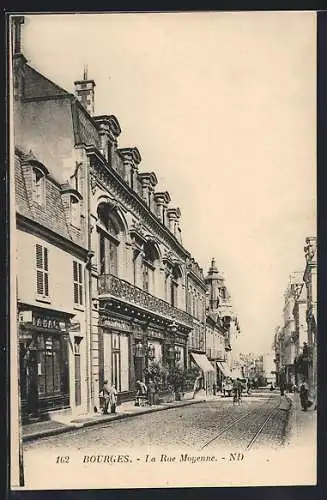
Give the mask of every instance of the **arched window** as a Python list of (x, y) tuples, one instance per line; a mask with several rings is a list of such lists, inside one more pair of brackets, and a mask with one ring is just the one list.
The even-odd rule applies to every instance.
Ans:
[(44, 174), (39, 168), (35, 167), (34, 167), (32, 171), (32, 197), (34, 202), (43, 207), (44, 207), (45, 203), (45, 178)]
[(117, 264), (118, 259), (117, 258), (119, 241), (118, 237), (119, 233), (119, 229), (109, 206), (104, 203), (100, 205), (99, 204), (98, 213), (99, 253), (99, 268), (100, 274), (111, 274), (117, 276), (118, 267)]
[(154, 292), (155, 284), (155, 264), (159, 257), (158, 253), (153, 243), (147, 242), (144, 246), (144, 253), (142, 261), (142, 267), (143, 289), (146, 291), (152, 293)]

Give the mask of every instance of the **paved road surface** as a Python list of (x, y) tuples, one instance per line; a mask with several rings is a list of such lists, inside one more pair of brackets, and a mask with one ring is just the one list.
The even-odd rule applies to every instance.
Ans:
[(166, 449), (201, 450), (210, 452), (224, 448), (242, 449), (266, 447), (280, 447), (283, 442), (283, 438), (287, 417), (287, 411), (279, 407), (281, 399), (278, 394), (262, 394), (244, 401), (239, 405), (234, 405), (230, 399), (219, 399), (188, 406), (142, 415), (89, 428), (81, 429), (68, 433), (25, 443), (24, 452), (30, 456), (43, 450), (52, 451), (61, 448), (76, 450), (105, 449), (130, 450), (145, 447), (149, 449), (157, 447)]

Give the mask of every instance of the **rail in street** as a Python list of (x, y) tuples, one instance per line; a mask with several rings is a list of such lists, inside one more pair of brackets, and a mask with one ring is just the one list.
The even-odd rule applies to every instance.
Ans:
[(279, 395), (258, 395), (253, 397), (244, 398), (240, 405), (234, 405), (231, 399), (220, 398), (192, 405), (133, 417), (133, 418), (114, 421), (90, 428), (78, 429), (69, 433), (41, 439), (34, 442), (25, 443), (24, 448), (26, 453), (36, 453), (42, 449), (48, 449), (61, 447), (82, 450), (100, 446), (128, 450), (144, 446), (148, 448), (159, 447), (166, 449), (176, 448), (211, 451), (222, 448), (231, 447), (241, 450), (249, 450), (255, 447), (264, 446), (279, 446), (283, 444), (285, 427), (287, 422), (288, 412), (280, 407), (281, 399)]

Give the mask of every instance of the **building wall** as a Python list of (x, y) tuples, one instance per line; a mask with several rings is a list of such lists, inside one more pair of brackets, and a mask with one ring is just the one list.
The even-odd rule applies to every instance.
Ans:
[(71, 102), (69, 97), (63, 98), (25, 102), (21, 103), (21, 123), (17, 122), (15, 129), (15, 143), (27, 151), (32, 150), (41, 162), (45, 164), (56, 180), (60, 183), (66, 182), (73, 173), (75, 168), (74, 136), (73, 131), (73, 124)]
[[(75, 386), (74, 355), (72, 343), (69, 343), (69, 383), (70, 407), (74, 413), (85, 413), (87, 408), (87, 368), (86, 363), (87, 349), (85, 324), (86, 320), (85, 306), (74, 306), (73, 283), (73, 260), (80, 263), (85, 274), (84, 262), (77, 256), (70, 253), (55, 245), (45, 238), (18, 229), (17, 234), (17, 297), (19, 306), (23, 304), (25, 310), (30, 306), (40, 308), (45, 312), (51, 313), (53, 311), (71, 314), (75, 323), (79, 325), (78, 329), (69, 336), (72, 341), (74, 336), (82, 337), (80, 345), (81, 375), (81, 405), (75, 406)], [(36, 294), (36, 244), (46, 247), (48, 251), (49, 297), (41, 297)], [(84, 288), (83, 295), (85, 301)]]

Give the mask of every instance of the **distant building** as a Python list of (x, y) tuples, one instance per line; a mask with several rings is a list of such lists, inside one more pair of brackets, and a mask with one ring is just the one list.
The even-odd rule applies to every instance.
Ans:
[(304, 248), (306, 260), (306, 265), (304, 273), (300, 272), (293, 273), (290, 277), (290, 281), (286, 291), (283, 311), (284, 319), (284, 324), (276, 330), (273, 343), (275, 354), (276, 376), (279, 384), (283, 381), (288, 385), (299, 384), (304, 380), (308, 383), (311, 398), (315, 400), (317, 388), (317, 273), (316, 237), (308, 237)]
[(242, 373), (243, 377), (249, 380), (251, 384), (257, 386), (261, 386), (266, 385), (266, 373), (264, 367), (264, 355), (255, 353), (240, 353), (240, 361)]
[(238, 320), (233, 308), (231, 298), (225, 283), (225, 279), (221, 272), (219, 272), (216, 266), (215, 260), (213, 258), (205, 280), (207, 287), (207, 309), (206, 332), (206, 341), (207, 347), (213, 350), (207, 352), (217, 371), (217, 382), (219, 386), (225, 377), (235, 377), (240, 376), (236, 356), (234, 360), (232, 353), (236, 339), (240, 333), (240, 328)]

